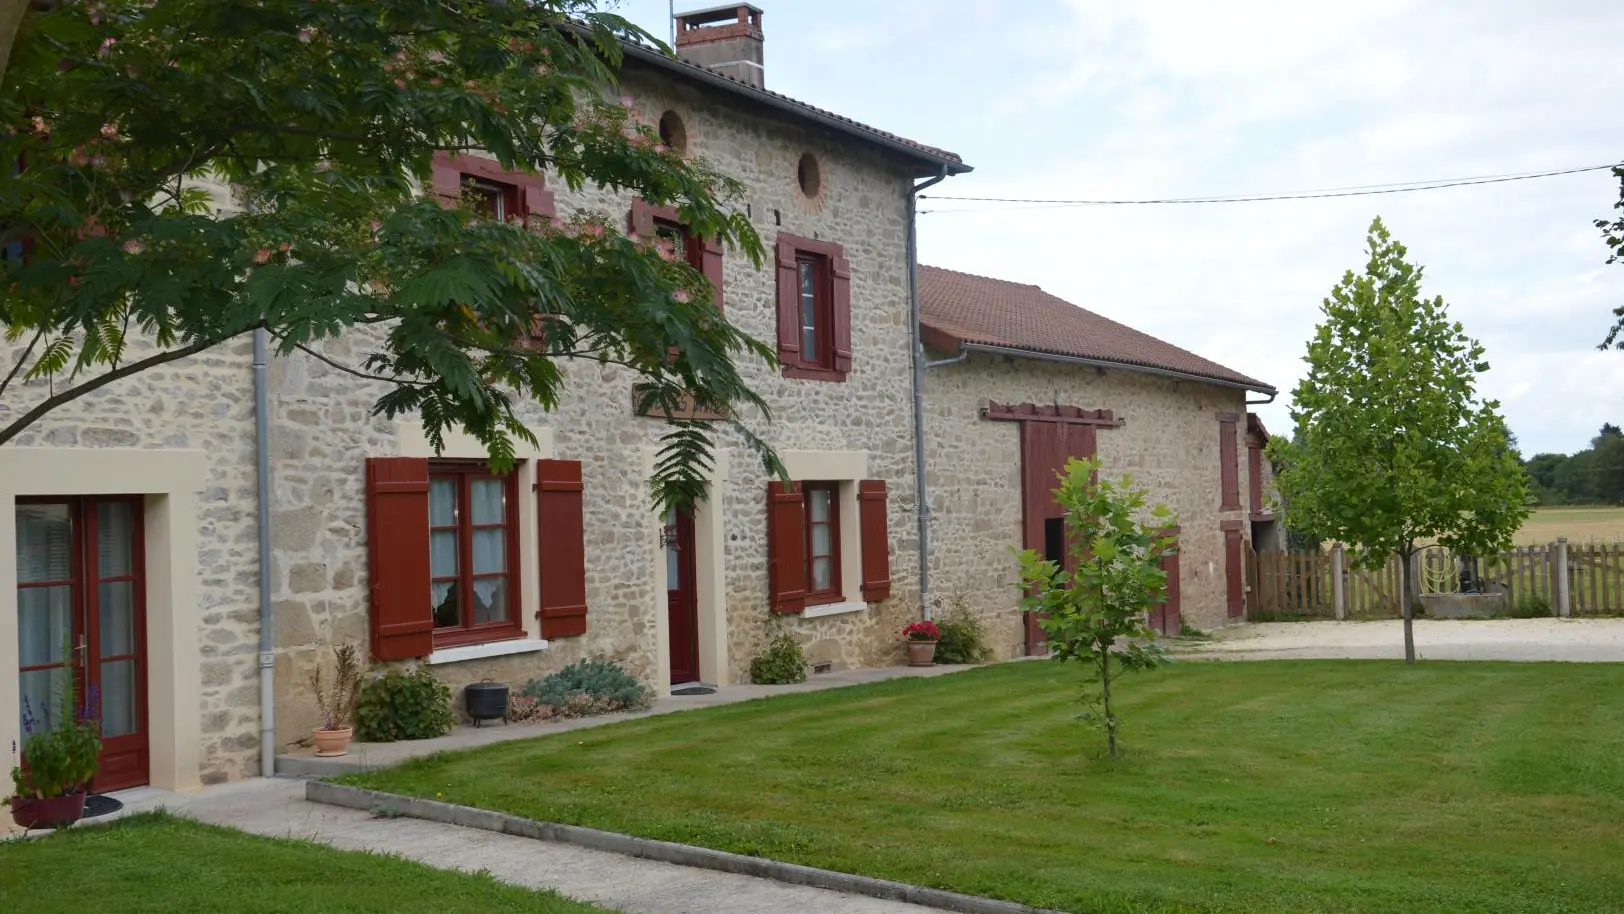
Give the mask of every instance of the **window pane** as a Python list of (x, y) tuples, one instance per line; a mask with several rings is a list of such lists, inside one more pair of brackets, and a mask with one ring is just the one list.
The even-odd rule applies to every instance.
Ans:
[(431, 604), (433, 608), (434, 623), (437, 628), (460, 626), (460, 613), (458, 605), (457, 582), (436, 582), (431, 584)]
[(68, 505), (21, 505), (16, 508), (17, 570), (19, 583), (65, 580), (71, 577), (72, 525)]
[(829, 489), (819, 489), (809, 490), (811, 521), (819, 523), (826, 522), (830, 519), (831, 497), (832, 493)]
[(812, 564), (812, 581), (811, 588), (816, 591), (825, 591), (833, 589), (832, 570), (832, 558), (824, 556), (814, 558)]
[(478, 579), (474, 583), (474, 624), (482, 624), (505, 621), (508, 617), (506, 594), (506, 577)]
[(504, 523), (504, 507), (505, 481), (497, 479), (472, 479), (471, 484), (471, 501), (472, 523), (476, 525), (497, 524)]
[(671, 510), (666, 513), (664, 521), (663, 533), (667, 540), (666, 551), (666, 558), (667, 590), (680, 590), (680, 555), (677, 531), (678, 518), (675, 511)]
[(431, 532), (431, 577), (446, 577), (458, 574), (457, 549), (458, 540), (456, 531), (448, 530)]
[(458, 488), (456, 477), (440, 477), (431, 480), (429, 505), (431, 526), (451, 526), (456, 524), (456, 513)]
[(504, 528), (474, 530), (472, 546), (472, 570), (475, 575), (506, 571), (505, 552), (507, 536)]
[(801, 355), (804, 360), (815, 361), (819, 359), (819, 343), (816, 317), (817, 307), (816, 284), (816, 264), (806, 261), (798, 263), (800, 279), (800, 297)]
[(66, 636), (71, 629), (71, 588), (65, 585), (46, 588), (22, 588), (18, 590), (20, 653), (20, 666), (33, 666), (62, 661)]
[(104, 657), (135, 653), (135, 629), (134, 582), (103, 583), (99, 587), (99, 650)]
[(130, 734), (136, 732), (135, 683), (136, 663), (133, 659), (101, 663), (100, 704), (102, 735), (108, 737)]
[(46, 669), (21, 673), (21, 726), (19, 731), (25, 738), (29, 735), (55, 729), (57, 722), (56, 699), (65, 682), (66, 667)]
[(130, 502), (103, 502), (97, 504), (97, 545), (98, 565), (96, 572), (102, 578), (125, 576), (132, 573), (133, 511)]
[(812, 551), (815, 556), (827, 556), (832, 554), (831, 527), (826, 524), (817, 524), (812, 527)]

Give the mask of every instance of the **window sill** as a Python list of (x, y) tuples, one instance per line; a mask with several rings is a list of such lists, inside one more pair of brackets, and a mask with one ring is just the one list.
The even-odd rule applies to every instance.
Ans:
[(858, 601), (849, 601), (809, 606), (801, 613), (803, 618), (815, 618), (853, 613), (866, 610), (869, 606), (868, 602)]
[(844, 382), (847, 378), (847, 372), (834, 369), (805, 367), (793, 365), (785, 365), (782, 369), (783, 377), (792, 379), (834, 382)]
[(436, 648), (426, 659), (427, 664), (434, 665), (541, 651), (547, 648), (550, 643), (545, 640), (523, 638), (454, 647)]

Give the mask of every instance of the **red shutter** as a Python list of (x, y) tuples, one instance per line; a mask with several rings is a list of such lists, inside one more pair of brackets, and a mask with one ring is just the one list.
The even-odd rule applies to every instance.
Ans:
[(461, 199), (462, 172), (444, 152), (435, 154), (431, 167), (432, 189), (446, 206), (456, 206)]
[(799, 295), (799, 280), (796, 256), (796, 248), (793, 242), (780, 237), (776, 244), (777, 258), (777, 282), (776, 286), (778, 354), (781, 362), (787, 365), (794, 364), (800, 352)]
[(889, 598), (891, 591), (890, 555), (887, 514), (887, 489), (885, 480), (861, 480), (858, 484), (859, 529), (861, 540), (861, 593), (866, 602), (879, 602)]
[(653, 240), (656, 234), (655, 221), (655, 212), (653, 207), (640, 198), (633, 198), (628, 216), (628, 229), (646, 240)]
[(556, 215), (555, 196), (553, 192), (549, 190), (539, 181), (523, 184), (524, 207), (526, 215), (545, 219), (549, 219)]
[(1237, 417), (1233, 414), (1224, 414), (1219, 417), (1220, 427), (1221, 497), (1220, 511), (1241, 510), (1238, 479)]
[(418, 458), (368, 458), (366, 462), (367, 523), (371, 608), (371, 652), (374, 660), (394, 660), (427, 656), (432, 650), (433, 619), (431, 606), (428, 460)]
[(711, 284), (715, 295), (714, 304), (720, 312), (724, 307), (724, 297), (723, 246), (718, 238), (712, 237), (703, 241), (701, 256), (701, 272)]
[(1248, 446), (1248, 480), (1250, 511), (1255, 515), (1263, 514), (1262, 473), (1262, 449), (1257, 446)]
[(849, 262), (841, 250), (830, 258), (832, 272), (833, 367), (835, 371), (844, 374), (852, 369), (852, 310)]
[(775, 481), (769, 483), (767, 503), (768, 523), (769, 595), (771, 612), (783, 614), (801, 613), (804, 608), (807, 580), (804, 510), (801, 487), (798, 482), (784, 483)]
[(1152, 612), (1153, 626), (1162, 634), (1168, 636), (1177, 635), (1181, 629), (1180, 588), (1180, 569), (1177, 536), (1182, 531), (1177, 526), (1161, 531), (1161, 535), (1175, 537), (1170, 549), (1161, 555), (1160, 566), (1166, 577), (1166, 592), (1164, 600), (1158, 610)]
[(537, 516), (539, 552), (541, 633), (543, 638), (571, 637), (585, 634), (587, 625), (582, 477), (580, 461), (537, 460)]
[(1239, 618), (1245, 615), (1245, 585), (1243, 539), (1240, 521), (1222, 521), (1222, 525), (1225, 542), (1225, 560), (1227, 591), (1227, 613), (1230, 618)]

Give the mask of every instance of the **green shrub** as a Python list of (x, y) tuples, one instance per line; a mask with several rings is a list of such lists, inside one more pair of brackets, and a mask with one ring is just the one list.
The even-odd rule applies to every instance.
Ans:
[(800, 643), (789, 633), (780, 631), (771, 637), (765, 651), (753, 659), (750, 666), (751, 682), (758, 684), (791, 684), (803, 682), (807, 677), (806, 664)]
[(1187, 621), (1181, 619), (1180, 626), (1180, 630), (1177, 637), (1182, 639), (1208, 641), (1213, 640), (1213, 636), (1192, 625)]
[(363, 684), (357, 701), (355, 719), (355, 737), (362, 742), (387, 742), (438, 737), (450, 731), (455, 724), (450, 688), (424, 668), (406, 672), (397, 667)]
[(520, 692), (551, 709), (555, 716), (576, 717), (647, 708), (653, 703), (653, 692), (615, 663), (607, 661), (577, 661), (546, 677), (528, 681)]
[(1546, 618), (1552, 616), (1551, 606), (1545, 596), (1535, 593), (1524, 593), (1513, 606), (1510, 613), (1511, 617), (1520, 619), (1539, 618)]
[(934, 656), (935, 662), (945, 664), (973, 664), (985, 662), (990, 659), (992, 651), (985, 643), (984, 630), (978, 618), (971, 613), (959, 599), (955, 599), (948, 613), (938, 620), (939, 639)]

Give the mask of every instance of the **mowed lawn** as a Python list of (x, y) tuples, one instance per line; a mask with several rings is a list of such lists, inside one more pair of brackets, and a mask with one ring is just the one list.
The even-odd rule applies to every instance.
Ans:
[(1115, 765), (1098, 757), (1099, 737), (1075, 720), (1078, 670), (1049, 663), (1008, 664), (960, 674), (785, 696), (423, 758), (345, 782), (519, 814), (1080, 912), (1614, 912), (1624, 909), (1624, 665), (1352, 662), (1186, 662), (1124, 681), (1119, 688), (1131, 757)]
[(1516, 534), (1515, 541), (1520, 545), (1545, 545), (1563, 536), (1576, 543), (1604, 542), (1609, 543), (1624, 542), (1624, 506), (1572, 506), (1568, 507), (1544, 507), (1536, 509)]
[(497, 882), (488, 876), (450, 872), (387, 856), (333, 850), (305, 841), (259, 837), (158, 813), (133, 816), (103, 825), (82, 824), (37, 840), (0, 841), (0, 911), (19, 914), (83, 914), (88, 911), (127, 914), (291, 914), (382, 914), (429, 910), (439, 914), (608, 914), (604, 909)]

